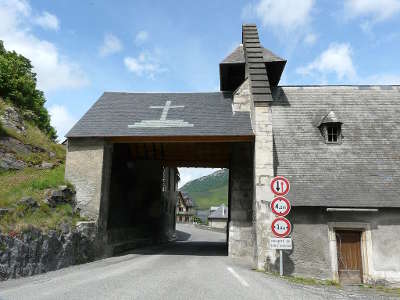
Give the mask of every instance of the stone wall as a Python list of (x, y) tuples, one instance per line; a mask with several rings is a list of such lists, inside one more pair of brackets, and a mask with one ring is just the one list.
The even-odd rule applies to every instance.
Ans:
[(232, 151), (229, 178), (229, 215), (228, 250), (229, 256), (236, 257), (246, 257), (253, 261), (255, 241), (253, 223), (253, 144), (249, 143), (237, 143), (232, 146)]
[(289, 217), (293, 225), (293, 250), (285, 252), (285, 274), (339, 280), (336, 273), (337, 267), (336, 242), (334, 232), (335, 228), (358, 230), (362, 232), (361, 241), (361, 248), (363, 259), (363, 276), (366, 283), (400, 283), (400, 261), (398, 251), (400, 247), (400, 209), (381, 209), (377, 212), (327, 212), (325, 208), (319, 207), (294, 207)]
[(257, 269), (264, 269), (270, 271), (275, 271), (275, 263), (277, 259), (275, 250), (269, 250), (269, 238), (273, 237), (271, 229), (271, 224), (274, 218), (274, 216), (270, 208), (270, 202), (273, 200), (274, 196), (269, 186), (271, 180), (274, 176), (273, 144), (272, 113), (270, 104), (257, 104), (254, 108), (252, 116), (253, 125), (256, 136), (254, 150), (254, 194), (253, 196), (254, 224), (256, 236), (256, 265)]
[(82, 215), (94, 221), (97, 221), (99, 216), (103, 184), (103, 166), (105, 151), (105, 144), (104, 140), (95, 138), (87, 139), (68, 139), (68, 148), (66, 160), (66, 165), (65, 178), (75, 186), (77, 194), (77, 205), (80, 209)]
[(173, 191), (162, 192), (162, 200), (161, 198), (162, 203), (161, 207), (162, 225), (162, 240), (167, 241), (174, 240), (176, 236), (175, 231), (175, 226), (176, 222), (175, 215), (175, 208), (177, 196), (177, 192)]
[(51, 230), (47, 233), (43, 233), (39, 230), (33, 228), (16, 236), (0, 234), (0, 280), (6, 280), (12, 278), (16, 278), (38, 274), (63, 268), (69, 266), (89, 262), (94, 260), (96, 256), (96, 225), (92, 222), (80, 222), (74, 230), (64, 226), (61, 232)]
[[(284, 251), (284, 271), (285, 275), (309, 276), (324, 279), (331, 279), (331, 262), (329, 252), (329, 240), (327, 222), (324, 216), (323, 208), (300, 208), (294, 207), (287, 217), (292, 223), (293, 227), (291, 236), (293, 241), (293, 250), (289, 251)], [(278, 260), (275, 267), (279, 268)]]
[[(269, 187), (269, 183), (274, 175), (273, 145), (272, 124), (272, 110), (269, 104), (259, 105), (254, 105), (251, 93), (248, 79), (234, 92), (233, 103), (233, 111), (249, 112), (251, 119), (253, 129), (256, 135), (255, 142), (247, 152), (237, 152), (238, 157), (235, 159), (235, 151), (233, 151), (230, 169), (231, 185), (230, 195), (231, 199), (231, 222), (233, 226), (229, 226), (229, 237), (230, 253), (239, 256), (251, 256), (257, 269), (263, 269), (272, 270), (275, 268), (276, 256), (276, 251), (272, 251), (268, 249), (269, 239), (272, 235), (270, 228), (273, 216), (268, 204), (273, 200), (273, 195)], [(244, 222), (236, 216), (244, 212), (250, 213)], [(246, 199), (246, 205), (251, 205), (251, 208), (245, 207), (241, 207), (236, 203), (241, 203)], [(251, 153), (251, 156), (243, 156), (243, 153)]]

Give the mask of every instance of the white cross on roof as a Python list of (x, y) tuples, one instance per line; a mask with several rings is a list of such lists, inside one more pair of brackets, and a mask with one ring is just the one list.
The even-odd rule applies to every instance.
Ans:
[(159, 120), (142, 120), (141, 122), (137, 122), (132, 125), (128, 125), (128, 128), (147, 128), (151, 127), (155, 128), (164, 127), (193, 127), (194, 125), (184, 121), (185, 120), (167, 120), (167, 116), (170, 109), (177, 108), (184, 108), (184, 106), (182, 105), (171, 105), (171, 101), (167, 100), (164, 106), (151, 106), (148, 108), (155, 108), (162, 109), (162, 112)]

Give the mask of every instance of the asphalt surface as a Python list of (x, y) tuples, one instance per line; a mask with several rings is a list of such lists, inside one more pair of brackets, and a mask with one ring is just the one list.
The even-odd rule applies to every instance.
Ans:
[(234, 260), (226, 256), (225, 234), (196, 228), (191, 225), (177, 225), (178, 241), (167, 246), (137, 250), (123, 255), (27, 278), (12, 280), (0, 283), (0, 299), (97, 299), (219, 299), (308, 299), (389, 299), (381, 295), (350, 288), (340, 289), (335, 287), (305, 286), (288, 282), (277, 277), (252, 270), (250, 266), (242, 261)]

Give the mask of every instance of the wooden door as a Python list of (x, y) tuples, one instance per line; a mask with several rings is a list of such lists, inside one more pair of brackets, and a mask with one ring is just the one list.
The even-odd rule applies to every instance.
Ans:
[(355, 284), (356, 283), (362, 283), (362, 268), (361, 245), (361, 232), (357, 231), (343, 230), (337, 230), (336, 233), (337, 248), (338, 266), (339, 278), (341, 283)]

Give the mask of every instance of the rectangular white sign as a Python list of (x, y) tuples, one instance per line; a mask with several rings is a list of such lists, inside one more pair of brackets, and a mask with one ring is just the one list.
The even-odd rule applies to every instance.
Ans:
[(280, 250), (291, 250), (292, 248), (292, 239), (290, 238), (270, 238), (269, 248), (273, 250), (275, 249)]

